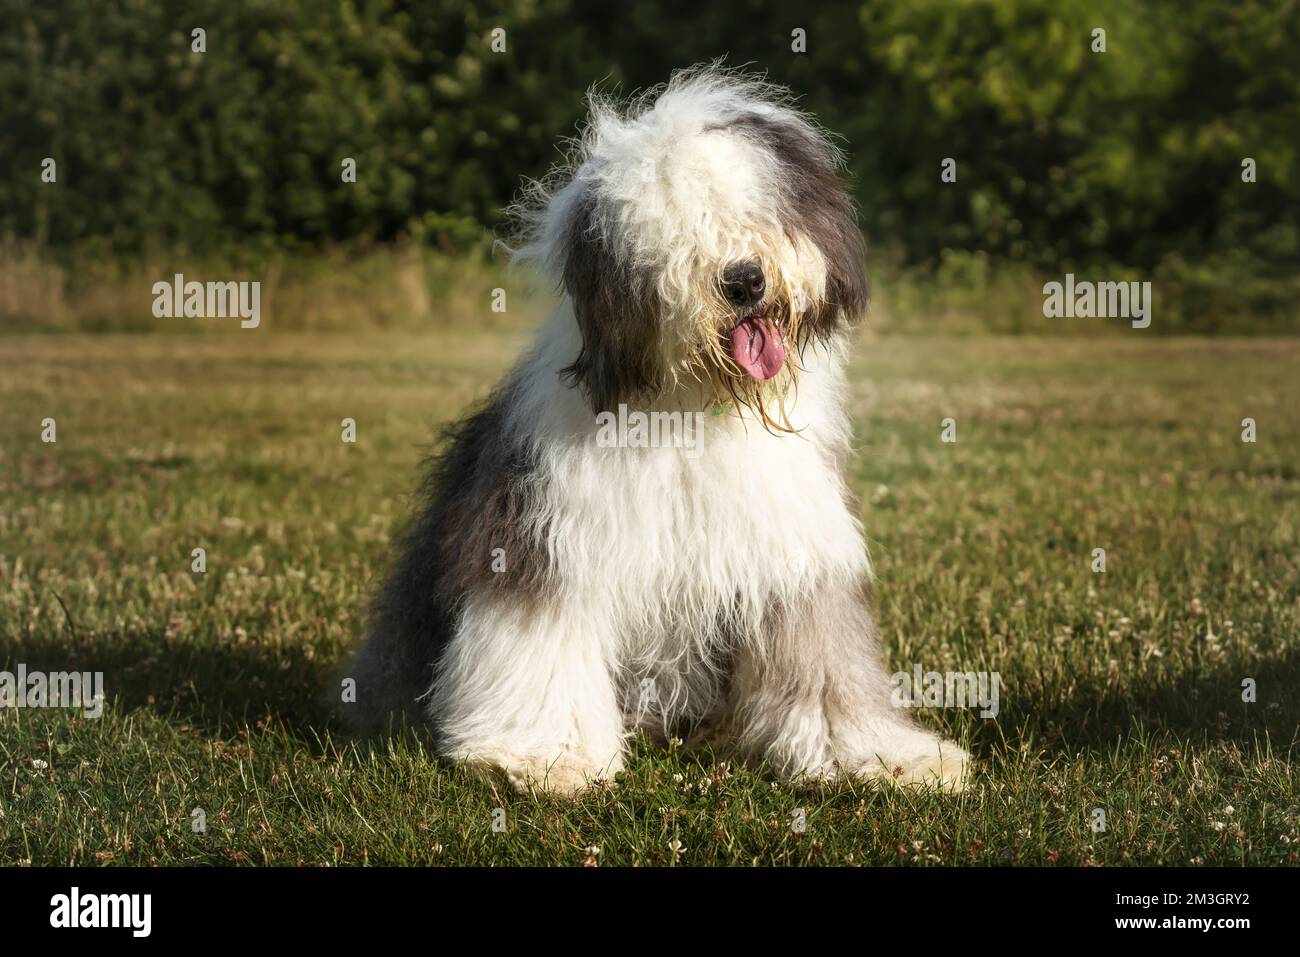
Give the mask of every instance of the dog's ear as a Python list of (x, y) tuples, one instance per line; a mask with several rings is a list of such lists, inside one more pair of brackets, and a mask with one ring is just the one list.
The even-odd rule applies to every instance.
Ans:
[(826, 268), (826, 290), (824, 302), (818, 304), (810, 318), (813, 334), (830, 334), (845, 325), (856, 323), (866, 311), (869, 303), (869, 283), (866, 268), (866, 246), (857, 219), (856, 209), (846, 184), (829, 158), (824, 147), (800, 131), (783, 137), (792, 222), (821, 252)]
[(868, 307), (870, 290), (866, 266), (866, 248), (853, 199), (838, 170), (836, 150), (816, 128), (780, 117), (749, 115), (733, 121), (743, 132), (756, 138), (782, 167), (783, 217), (791, 234), (802, 234), (820, 250), (826, 266), (826, 295), (805, 320), (805, 328), (815, 335), (828, 335), (860, 319)]
[(594, 412), (613, 411), (617, 403), (652, 391), (654, 376), (654, 290), (614, 249), (611, 240), (596, 221), (596, 199), (589, 189), (581, 194), (567, 223), (564, 246), (563, 279), (581, 335), (582, 346), (574, 362), (562, 371), (562, 376), (587, 393)]
[(817, 317), (814, 325), (821, 325), (823, 321), (853, 324), (862, 318), (869, 305), (870, 288), (866, 265), (866, 244), (857, 221), (856, 210), (846, 186), (838, 174), (831, 170), (825, 187), (828, 192), (819, 194), (814, 202), (820, 202), (821, 210), (812, 219), (807, 234), (820, 250), (826, 264), (826, 297), (823, 309), (842, 311), (839, 317)]

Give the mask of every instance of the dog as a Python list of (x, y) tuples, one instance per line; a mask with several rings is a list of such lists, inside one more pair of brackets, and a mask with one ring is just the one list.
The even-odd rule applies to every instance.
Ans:
[[(520, 229), (509, 252), (554, 278), (563, 298), (529, 350), (481, 408), (453, 428), (425, 483), (422, 506), (398, 545), (394, 567), (376, 599), (368, 638), (352, 663), (357, 713), (367, 725), (403, 723), (428, 729), (441, 756), (526, 788), (574, 796), (618, 773), (631, 734), (677, 734), (721, 744), (795, 782), (857, 777), (957, 789), (966, 781), (967, 753), (917, 726), (891, 700), (870, 605), (871, 573), (856, 504), (843, 476), (851, 433), (844, 406), (846, 348), (869, 302), (865, 244), (842, 175), (843, 157), (828, 135), (781, 87), (711, 63), (684, 72), (623, 106), (592, 93), (589, 118), (568, 162), (526, 190), (512, 209)], [(599, 441), (599, 430), (630, 412), (695, 423), (694, 444)]]

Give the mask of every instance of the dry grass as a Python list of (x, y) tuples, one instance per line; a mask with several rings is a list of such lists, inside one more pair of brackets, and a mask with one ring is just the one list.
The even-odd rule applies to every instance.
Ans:
[[(845, 785), (808, 792), (777, 785), (764, 772), (641, 745), (617, 786), (574, 805), (520, 797), (445, 769), (412, 741), (357, 745), (338, 737), (329, 676), (353, 639), (432, 430), (483, 394), (523, 345), (519, 333), (460, 325), (426, 334), (279, 335), (263, 330), (204, 336), (32, 336), (0, 341), (0, 667), (103, 670), (110, 702), (98, 721), (63, 711), (0, 710), (0, 863), (285, 863), (908, 863), (1300, 863), (1300, 785), (1293, 765), (1300, 712), (1300, 342), (1161, 340), (1136, 335), (1075, 342), (1025, 338), (867, 339), (858, 347), (852, 400), (860, 447), (851, 474), (871, 543), (891, 669), (997, 670), (1003, 683), (999, 718), (984, 722), (967, 710), (926, 710), (921, 720), (967, 743), (977, 760), (973, 790), (958, 799)], [(338, 441), (343, 416), (358, 420), (358, 445)], [(942, 417), (957, 419), (957, 444), (938, 441)], [(1259, 443), (1240, 442), (1242, 417), (1258, 420)], [(44, 417), (58, 420), (58, 444), (38, 440)], [(190, 572), (190, 551), (204, 546), (208, 573)], [(1109, 552), (1104, 576), (1088, 568), (1096, 546)], [(1245, 677), (1258, 681), (1258, 702), (1241, 701)], [(206, 810), (207, 833), (191, 830), (193, 809)], [(1094, 808), (1107, 811), (1107, 831), (1090, 828)], [(496, 807), (507, 810), (507, 832), (491, 829)]]
[[(172, 251), (118, 260), (80, 252), (56, 258), (31, 246), (10, 241), (0, 244), (0, 328), (7, 332), (154, 332), (195, 333), (219, 330), (223, 319), (156, 319), (152, 313), (154, 284), (180, 273), (189, 281), (260, 281), (262, 319), (271, 329), (319, 332), (436, 328), (472, 316), (488, 326), (535, 318), (550, 300), (528, 287), (527, 278), (486, 259), (449, 256), (408, 244), (297, 253), (278, 251), (260, 257), (247, 253), (236, 258), (198, 257)], [(507, 317), (492, 311), (493, 289), (506, 290)]]

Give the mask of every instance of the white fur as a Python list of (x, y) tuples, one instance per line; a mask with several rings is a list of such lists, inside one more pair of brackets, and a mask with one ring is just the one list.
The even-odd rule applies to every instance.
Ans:
[[(965, 752), (918, 729), (885, 702), (870, 635), (841, 634), (873, 626), (855, 591), (871, 575), (861, 529), (841, 477), (850, 435), (844, 407), (844, 342), (805, 349), (797, 383), (779, 377), (793, 434), (772, 432), (743, 405), (704, 417), (698, 456), (673, 448), (601, 448), (590, 404), (561, 374), (583, 344), (567, 301), (543, 327), (519, 369), (506, 424), (512, 442), (535, 453), (546, 494), (528, 519), (559, 572), (552, 592), (530, 603), (483, 589), (467, 597), (426, 701), (446, 754), (471, 765), (504, 769), (514, 781), (571, 793), (620, 769), (626, 738), (639, 723), (660, 728), (679, 718), (721, 718), (739, 742), (791, 778), (851, 773), (959, 785), (965, 766)], [(796, 309), (825, 296), (826, 268), (817, 246), (774, 219), (772, 197), (785, 188), (779, 166), (747, 137), (711, 127), (722, 117), (745, 110), (781, 113), (787, 122), (812, 126), (768, 86), (709, 70), (687, 76), (623, 114), (599, 101), (574, 163), (559, 180), (533, 189), (532, 241), (518, 252), (558, 271), (563, 260), (564, 224), (583, 190), (598, 191), (600, 231), (632, 260), (653, 267), (660, 304), (659, 360), (674, 373), (650, 409), (698, 411), (710, 398), (684, 365), (718, 329), (717, 280), (723, 265), (754, 256)], [(773, 607), (809, 610), (774, 631)], [(648, 679), (656, 692), (648, 709), (639, 695)]]
[[(783, 92), (758, 80), (709, 70), (683, 72), (662, 90), (652, 90), (624, 110), (593, 96), (588, 126), (571, 163), (558, 169), (549, 183), (534, 183), (514, 213), (530, 225), (534, 240), (515, 251), (516, 262), (530, 261), (555, 273), (565, 254), (565, 226), (576, 202), (590, 189), (599, 197), (597, 229), (610, 244), (624, 250), (630, 262), (653, 264), (663, 311), (661, 358), (673, 373), (703, 346), (718, 305), (717, 282), (725, 265), (753, 255), (765, 261), (769, 286), (781, 289), (796, 306), (821, 299), (825, 291), (825, 267), (818, 249), (804, 237), (791, 238), (775, 212), (774, 199), (788, 189), (778, 164), (740, 133), (716, 128), (725, 118), (746, 113), (777, 117), (801, 129), (818, 130), (807, 117), (792, 108)], [(827, 155), (837, 164), (841, 157), (826, 141)]]

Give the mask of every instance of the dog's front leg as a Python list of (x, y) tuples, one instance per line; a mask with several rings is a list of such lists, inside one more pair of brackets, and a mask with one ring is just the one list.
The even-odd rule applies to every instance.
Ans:
[(827, 778), (845, 774), (909, 784), (930, 784), (954, 791), (964, 786), (969, 757), (961, 748), (917, 727), (904, 710), (892, 703), (889, 683), (879, 661), (874, 620), (862, 585), (831, 583), (797, 603), (774, 601), (758, 634), (738, 655), (732, 702), (732, 726), (742, 750), (765, 759), (779, 773), (792, 779)]
[(621, 769), (624, 733), (611, 667), (613, 630), (601, 608), (577, 603), (566, 606), (553, 599), (490, 592), (473, 595), (464, 603), (455, 632), (436, 671), (430, 708), (443, 755), (477, 769), (503, 771), (515, 787), (575, 795)]

